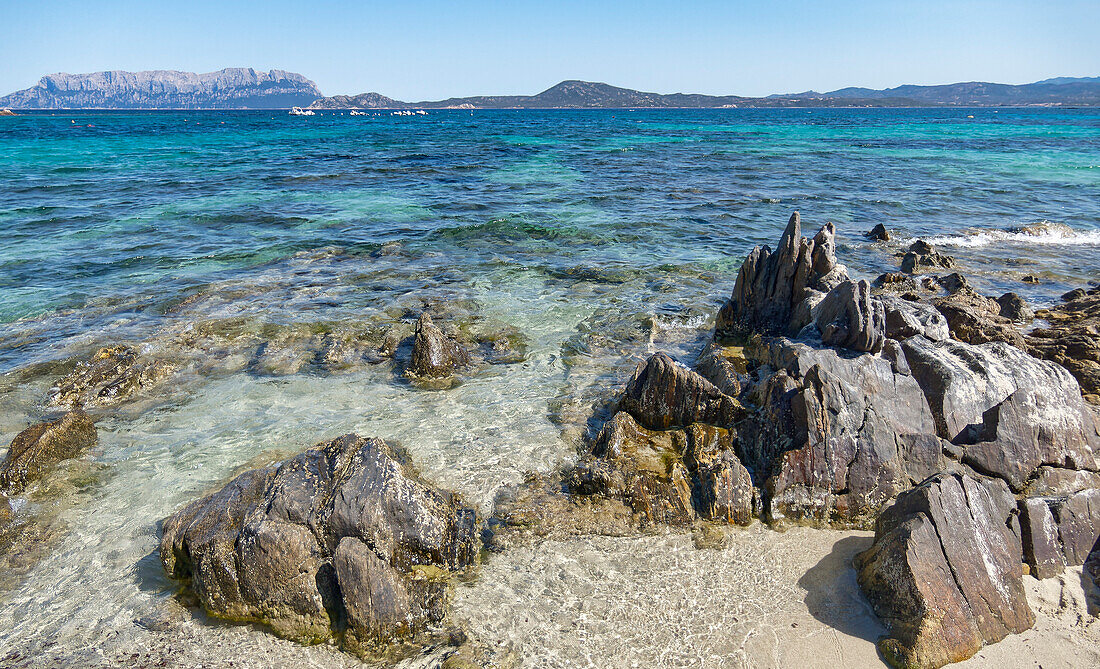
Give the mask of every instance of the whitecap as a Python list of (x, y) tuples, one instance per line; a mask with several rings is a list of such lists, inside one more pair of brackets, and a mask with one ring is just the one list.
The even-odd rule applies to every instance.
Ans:
[(975, 248), (998, 244), (1031, 245), (1090, 246), (1100, 246), (1100, 230), (1078, 230), (1064, 224), (1043, 221), (1020, 227), (1004, 230), (971, 230), (958, 234), (929, 237), (926, 241), (935, 246), (967, 248)]

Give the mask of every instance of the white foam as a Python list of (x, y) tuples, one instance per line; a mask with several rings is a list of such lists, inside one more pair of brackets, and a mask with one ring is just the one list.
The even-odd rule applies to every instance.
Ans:
[(1044, 222), (1013, 230), (973, 230), (955, 235), (942, 235), (929, 238), (925, 241), (935, 246), (966, 248), (977, 248), (997, 244), (1028, 245), (1089, 246), (1100, 246), (1100, 230), (1076, 230), (1066, 225)]

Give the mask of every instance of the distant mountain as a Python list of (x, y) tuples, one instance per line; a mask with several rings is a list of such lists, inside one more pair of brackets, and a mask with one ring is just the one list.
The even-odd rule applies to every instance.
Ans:
[(845, 88), (821, 94), (826, 98), (883, 100), (893, 98), (903, 98), (934, 105), (973, 106), (1040, 105), (1054, 104), (1069, 105), (1100, 105), (1100, 78), (1059, 78), (1029, 84), (1015, 85), (980, 82), (969, 82), (929, 86), (907, 85), (881, 90), (862, 88)]
[(374, 93), (351, 97), (339, 96), (316, 100), (310, 107), (317, 109), (377, 108), (393, 109), (424, 108), (492, 109), (497, 108), (555, 108), (578, 109), (601, 108), (713, 108), (736, 107), (898, 107), (1047, 105), (1100, 106), (1100, 77), (1094, 78), (1060, 78), (1022, 85), (971, 82), (932, 86), (905, 85), (888, 89), (846, 88), (824, 93), (813, 91), (795, 94), (774, 95), (763, 98), (693, 94), (660, 94), (621, 88), (602, 83), (573, 80), (564, 81), (536, 95), (524, 96), (477, 96), (434, 101), (402, 102)]
[(315, 84), (299, 74), (276, 70), (260, 72), (250, 68), (229, 68), (215, 72), (200, 74), (176, 71), (147, 71), (139, 72), (111, 71), (74, 75), (61, 73), (43, 76), (36, 86), (0, 98), (0, 108), (25, 109), (220, 109), (281, 108), (308, 105), (322, 95)]
[(1035, 84), (1053, 84), (1057, 85), (1079, 83), (1100, 83), (1100, 77), (1058, 77), (1035, 82)]
[(488, 109), (560, 108), (567, 109), (627, 108), (822, 107), (869, 107), (1100, 106), (1100, 77), (1060, 77), (1022, 85), (970, 82), (930, 86), (906, 85), (885, 89), (850, 87), (824, 93), (809, 91), (761, 98), (678, 93), (663, 94), (633, 90), (595, 82), (566, 80), (536, 95), (478, 96), (406, 103), (377, 93), (323, 97), (313, 82), (300, 75), (277, 70), (264, 73), (241, 67), (203, 74), (172, 71), (129, 72), (115, 71), (78, 75), (58, 74), (45, 76), (34, 87), (0, 98), (0, 109), (230, 109), (307, 107), (318, 109)]

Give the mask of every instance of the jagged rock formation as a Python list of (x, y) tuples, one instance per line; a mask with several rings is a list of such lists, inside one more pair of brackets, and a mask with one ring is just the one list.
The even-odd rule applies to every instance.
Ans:
[[(578, 490), (629, 499), (631, 506), (666, 522), (685, 522), (700, 516), (701, 476), (690, 464), (691, 435), (676, 433), (698, 423), (725, 430), (716, 451), (747, 470), (755, 489), (755, 511), (770, 522), (804, 522), (867, 527), (887, 501), (941, 470), (978, 472), (1000, 478), (1017, 492), (1097, 473), (1100, 433), (1095, 416), (1080, 399), (1076, 382), (1065, 370), (999, 341), (975, 345), (950, 339), (955, 332), (939, 301), (925, 302), (920, 296), (875, 294), (867, 282), (852, 282), (835, 257), (835, 227), (826, 224), (811, 241), (801, 237), (799, 216), (792, 216), (776, 251), (755, 248), (742, 266), (732, 295), (718, 316), (714, 343), (698, 358), (697, 373), (657, 353), (632, 377), (617, 407), (635, 420), (614, 417), (579, 466)], [(667, 466), (656, 479), (614, 478), (612, 471), (648, 470), (636, 453), (658, 453)], [(965, 279), (953, 275), (936, 279), (936, 284), (967, 292)], [(648, 504), (640, 499), (649, 491), (666, 501)], [(738, 338), (746, 346), (725, 346)]]
[(1023, 589), (1019, 540), (1008, 525), (1015, 503), (1004, 482), (955, 474), (938, 474), (902, 495), (878, 517), (873, 546), (857, 558), (858, 582), (890, 633), (878, 643), (884, 657), (896, 667), (938, 667), (973, 656), (984, 645), (1030, 628), (1035, 622)]
[[(96, 429), (89, 416), (79, 409), (69, 412), (55, 420), (36, 424), (19, 433), (12, 441), (0, 470), (0, 488), (10, 493), (21, 493), (29, 484), (39, 479), (61, 461), (78, 456), (98, 442)], [(9, 506), (5, 498), (2, 505)]]
[(454, 496), (423, 483), (384, 441), (346, 435), (310, 449), (279, 465), (244, 472), (219, 491), (192, 503), (164, 521), (160, 549), (164, 569), (173, 578), (180, 580), (210, 614), (231, 620), (261, 622), (281, 636), (312, 644), (337, 636), (348, 649), (364, 654), (394, 639), (406, 638), (444, 618), (448, 574), (471, 565), (478, 551), (475, 513)]
[(448, 377), (457, 369), (470, 363), (470, 356), (467, 350), (458, 343), (444, 334), (433, 322), (429, 314), (424, 311), (417, 321), (409, 371), (414, 376), (427, 379)]
[(260, 72), (250, 68), (227, 68), (220, 71), (200, 74), (176, 71), (146, 71), (138, 72), (110, 71), (74, 75), (62, 73), (43, 76), (35, 86), (0, 98), (0, 107), (19, 109), (208, 109), (287, 108), (307, 105), (322, 95), (315, 84), (301, 75), (280, 70)]
[(812, 307), (824, 298), (825, 294), (848, 279), (846, 268), (837, 264), (835, 256), (835, 227), (828, 223), (811, 241), (801, 237), (801, 220), (796, 211), (791, 217), (774, 253), (767, 247), (756, 247), (745, 260), (739, 272), (732, 297), (718, 313), (715, 336), (725, 338), (754, 333), (794, 335), (812, 320)]

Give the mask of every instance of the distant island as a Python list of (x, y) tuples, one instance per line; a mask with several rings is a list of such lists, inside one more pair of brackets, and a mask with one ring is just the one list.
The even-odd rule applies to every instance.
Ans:
[(314, 83), (300, 74), (276, 70), (264, 72), (248, 68), (227, 68), (220, 71), (200, 74), (165, 70), (136, 72), (110, 71), (74, 75), (62, 73), (43, 76), (37, 85), (0, 98), (0, 108), (15, 109), (278, 109), (307, 105), (323, 95)]
[(263, 72), (248, 68), (230, 68), (203, 74), (174, 71), (123, 72), (114, 71), (75, 75), (57, 74), (44, 76), (37, 85), (0, 98), (0, 109), (282, 109), (301, 106), (316, 110), (382, 109), (526, 109), (861, 107), (1100, 106), (1100, 77), (1079, 78), (1061, 77), (1020, 85), (974, 82), (929, 86), (905, 85), (887, 89), (845, 88), (823, 93), (813, 91), (757, 97), (645, 92), (594, 82), (566, 80), (536, 95), (478, 96), (406, 103), (375, 92), (325, 97), (313, 82), (299, 74), (277, 70)]

